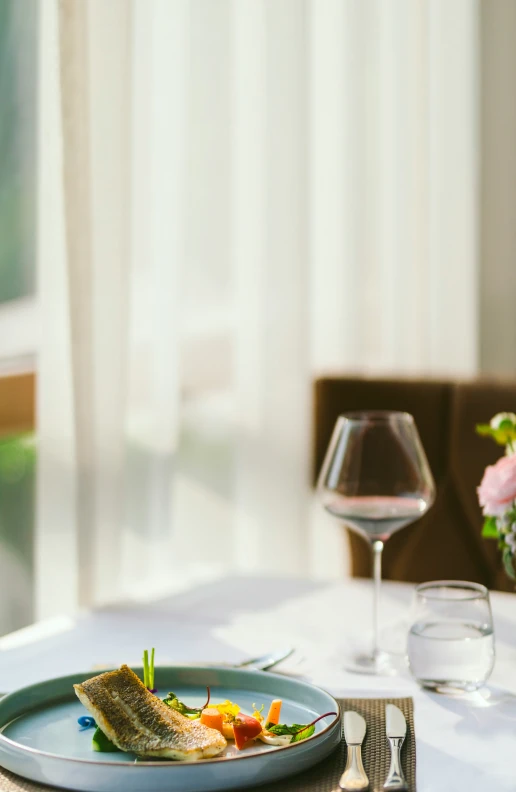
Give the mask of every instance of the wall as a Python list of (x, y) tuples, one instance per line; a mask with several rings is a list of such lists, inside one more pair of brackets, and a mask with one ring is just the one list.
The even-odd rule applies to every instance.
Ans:
[[(511, 0), (490, 0), (481, 4), (481, 120), (481, 176), (480, 205), (481, 216), (480, 231), (481, 270), (480, 277), (480, 370), (484, 373), (512, 376), (516, 375), (516, 92), (514, 86), (516, 71), (516, 3)], [(516, 405), (508, 405), (506, 409), (513, 409)]]

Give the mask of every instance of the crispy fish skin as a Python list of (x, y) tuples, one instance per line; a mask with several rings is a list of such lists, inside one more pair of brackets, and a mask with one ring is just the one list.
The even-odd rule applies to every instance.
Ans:
[(98, 725), (107, 737), (122, 751), (132, 752), (142, 757), (159, 757), (187, 761), (191, 761), (216, 756), (227, 746), (226, 740), (217, 730), (209, 728), (197, 721), (193, 721), (169, 707), (148, 691), (134, 672), (125, 664), (118, 670), (101, 674), (74, 686), (77, 696), (94, 717)]

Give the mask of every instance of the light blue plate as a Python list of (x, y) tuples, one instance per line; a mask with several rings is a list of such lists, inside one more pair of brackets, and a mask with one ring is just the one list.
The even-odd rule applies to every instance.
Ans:
[(307, 683), (266, 672), (214, 667), (158, 667), (155, 675), (161, 697), (171, 691), (192, 706), (200, 706), (206, 701), (206, 685), (211, 687), (211, 702), (217, 703), (228, 699), (239, 704), (243, 711), (252, 714), (255, 704), (266, 709), (274, 698), (283, 698), (281, 722), (307, 724), (323, 713), (334, 711), (338, 714), (319, 721), (313, 736), (304, 741), (284, 747), (273, 747), (257, 742), (239, 752), (232, 743), (219, 758), (191, 763), (164, 761), (136, 761), (132, 754), (92, 752), (91, 743), (93, 730), (79, 731), (77, 718), (88, 713), (76, 697), (72, 685), (92, 677), (92, 672), (74, 674), (27, 687), (10, 694), (0, 701), (0, 764), (8, 770), (35, 781), (82, 792), (159, 792), (214, 792), (261, 784), (301, 772), (326, 757), (338, 744), (341, 738), (339, 705), (329, 694)]

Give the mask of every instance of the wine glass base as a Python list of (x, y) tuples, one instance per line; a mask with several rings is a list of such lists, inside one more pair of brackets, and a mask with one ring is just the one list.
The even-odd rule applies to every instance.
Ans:
[(356, 653), (344, 658), (344, 670), (354, 674), (385, 676), (394, 676), (400, 674), (402, 670), (399, 657), (385, 652), (380, 651), (374, 654), (360, 653)]

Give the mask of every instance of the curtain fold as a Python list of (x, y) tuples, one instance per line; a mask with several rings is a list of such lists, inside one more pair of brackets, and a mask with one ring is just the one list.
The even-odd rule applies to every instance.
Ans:
[(189, 21), (187, 0), (156, 0), (151, 4), (143, 0), (134, 0), (131, 38), (133, 50), (130, 72), (131, 120), (131, 151), (127, 166), (131, 171), (130, 249), (125, 266), (129, 276), (130, 303), (127, 331), (129, 379), (124, 419), (126, 476), (123, 577), (122, 588), (125, 592), (148, 590), (151, 579), (158, 588), (170, 580), (170, 562), (173, 557), (172, 516), (172, 492), (175, 469), (174, 458), (179, 438), (180, 384), (179, 336), (180, 274), (185, 262), (186, 127)]
[(233, 176), (235, 214), (233, 220), (237, 324), (235, 330), (236, 391), (235, 540), (238, 563), (248, 570), (308, 572), (307, 463), (309, 452), (309, 327), (307, 321), (309, 306), (308, 135), (308, 2), (285, 0), (276, 5), (261, 2), (233, 3), (234, 21), (232, 74), (234, 78), (233, 110), (235, 114)]
[(129, 278), (129, 200), (131, 181), (130, 77), (131, 73), (131, 5), (122, 0), (106, 3), (96, 0), (83, 3), (60, 0), (61, 85), (63, 149), (70, 329), (72, 356), (74, 426), (76, 445), (76, 526), (79, 558), (78, 605), (107, 601), (117, 596), (120, 583), (120, 555), (124, 517), (125, 414), (127, 385), (127, 305)]
[[(71, 517), (66, 552), (71, 564), (67, 584), (82, 606), (165, 590), (192, 575), (200, 579), (227, 571), (336, 575), (344, 570), (343, 538), (312, 503), (310, 492), (311, 380), (323, 371), (470, 374), (477, 370), (477, 4), (462, 0), (402, 0), (395, 4), (370, 0), (90, 0), (48, 0), (45, 12), (48, 56), (52, 25), (59, 26), (59, 62), (61, 109), (44, 175), (60, 200), (42, 213), (55, 230), (45, 249), (67, 230), (62, 268), (42, 254), (39, 280), (59, 280), (60, 354), (51, 347), (56, 334), (51, 290), (45, 292), (40, 432), (65, 449)], [(42, 445), (38, 539), (42, 549), (56, 510), (56, 487), (50, 487), (52, 443)], [(73, 395), (57, 386), (72, 372)], [(39, 569), (42, 582), (49, 561), (43, 549)], [(59, 406), (74, 424), (55, 420)], [(40, 118), (50, 111), (46, 92)]]

